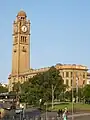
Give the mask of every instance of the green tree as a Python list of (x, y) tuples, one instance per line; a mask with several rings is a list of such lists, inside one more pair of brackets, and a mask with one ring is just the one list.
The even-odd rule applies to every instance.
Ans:
[(1, 85), (0, 86), (0, 93), (3, 93), (8, 92), (8, 88), (4, 87)]
[(13, 91), (17, 93), (19, 93), (21, 89), (21, 83), (19, 82), (15, 83), (13, 83)]
[(21, 89), (21, 83), (19, 82), (15, 83), (13, 83), (13, 91), (9, 94), (16, 94), (16, 98), (19, 103), (20, 99)]
[(39, 100), (42, 99), (42, 104), (45, 102), (51, 101), (52, 97), (52, 86), (53, 84), (54, 94), (54, 95), (56, 99), (58, 95), (59, 96), (62, 91), (65, 91), (65, 86), (64, 86), (62, 77), (60, 75), (59, 69), (58, 71), (55, 67), (52, 66), (49, 70), (43, 73), (39, 74), (38, 74), (32, 78), (28, 79), (30, 80), (28, 81), (23, 84), (22, 85), (22, 93), (24, 94), (27, 101), (28, 102), (32, 104), (39, 104)]
[(90, 85), (86, 85), (83, 89), (83, 94), (86, 99), (90, 99)]
[[(80, 102), (83, 97), (83, 88), (78, 88), (78, 95), (76, 89), (77, 88), (73, 88), (73, 96), (76, 100), (77, 94)], [(70, 91), (66, 91), (65, 94), (65, 98), (71, 101), (72, 101), (72, 88)]]

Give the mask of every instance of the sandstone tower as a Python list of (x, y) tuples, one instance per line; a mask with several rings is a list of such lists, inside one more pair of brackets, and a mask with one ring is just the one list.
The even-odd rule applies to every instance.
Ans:
[(30, 21), (28, 20), (27, 19), (26, 13), (24, 11), (20, 11), (17, 15), (16, 19), (13, 24), (13, 43), (12, 58), (12, 74), (16, 74), (19, 75), (19, 74), (24, 72), (28, 70), (29, 70), (30, 66)]
[(13, 24), (13, 35), (12, 33), (13, 39), (12, 55), (12, 69), (11, 73), (8, 78), (9, 82), (9, 91), (12, 91), (13, 83), (20, 81), (20, 82), (24, 82), (25, 78), (20, 75), (28, 71), (29, 71), (30, 67), (30, 20), (27, 20), (27, 16), (25, 12), (23, 11), (21, 11), (17, 14), (16, 19)]

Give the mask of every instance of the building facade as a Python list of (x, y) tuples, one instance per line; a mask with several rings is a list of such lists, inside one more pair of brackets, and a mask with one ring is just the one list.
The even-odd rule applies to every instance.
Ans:
[[(22, 83), (26, 81), (27, 81), (28, 78), (32, 78), (34, 76), (38, 73), (41, 73), (46, 71), (49, 70), (50, 67), (43, 68), (39, 69), (30, 69), (30, 22), (31, 21), (27, 20), (27, 16), (25, 12), (23, 11), (21, 11), (17, 14), (16, 19), (13, 24), (13, 41), (12, 58), (12, 71), (8, 78), (9, 82), (9, 91), (12, 91), (13, 83), (20, 81)], [(75, 87), (78, 79), (78, 86), (81, 87), (87, 83), (87, 70), (88, 70), (86, 66), (79, 65), (73, 64), (74, 65), (62, 64), (58, 64), (54, 66), (60, 71), (60, 74), (64, 80), (64, 84), (66, 84), (70, 87), (72, 86), (72, 82)]]
[(87, 75), (87, 84), (90, 84), (90, 72), (88, 72)]

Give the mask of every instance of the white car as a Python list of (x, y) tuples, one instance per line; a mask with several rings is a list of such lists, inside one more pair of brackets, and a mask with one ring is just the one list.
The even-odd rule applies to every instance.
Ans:
[(17, 109), (15, 110), (16, 114), (22, 112), (24, 110), (20, 109)]

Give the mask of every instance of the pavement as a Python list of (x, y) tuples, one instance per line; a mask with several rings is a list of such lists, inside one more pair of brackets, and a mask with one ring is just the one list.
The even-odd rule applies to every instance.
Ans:
[[(73, 115), (73, 120), (90, 120), (90, 113), (76, 113), (74, 114)], [(44, 113), (40, 116), (43, 118), (45, 118), (46, 114), (48, 119), (49, 120), (49, 119), (52, 120), (50, 119), (56, 120), (56, 116), (57, 116), (55, 112), (48, 112), (46, 113), (48, 114)], [(68, 116), (68, 120), (72, 120), (72, 115), (70, 113)]]
[[(74, 120), (86, 120), (84, 119), (89, 120), (90, 120), (90, 113), (81, 113), (83, 114), (79, 113), (81, 114), (74, 114), (73, 117)], [(72, 120), (72, 115), (69, 115), (68, 118), (70, 120)]]
[[(73, 117), (74, 116), (78, 116), (81, 115), (79, 116), (83, 115), (81, 116), (86, 115), (90, 115), (90, 113), (88, 112), (83, 113), (85, 112), (75, 112), (77, 113), (73, 113)], [(53, 116), (57, 116), (57, 112), (47, 112), (47, 116), (51, 116), (49, 117)], [(42, 112), (42, 116), (45, 116), (46, 115), (45, 111), (43, 114)], [(71, 117), (72, 115), (71, 113), (68, 113), (68, 116)]]
[(73, 117), (73, 119), (72, 118), (68, 118), (68, 120), (86, 120), (90, 120), (90, 115), (86, 115), (88, 116), (81, 116)]
[[(30, 120), (30, 118), (33, 120), (33, 116), (35, 116), (35, 119), (38, 115), (39, 117), (39, 114), (41, 117), (42, 119), (40, 120), (45, 120), (46, 114), (48, 119), (49, 120), (56, 120), (57, 114), (57, 112), (46, 112), (48, 113), (45, 112), (40, 115), (40, 110), (39, 112), (39, 110), (38, 110), (31, 109), (30, 111), (28, 110), (25, 114), (27, 115), (25, 115), (27, 119), (25, 120)], [(74, 113), (73, 116), (74, 119), (73, 120), (90, 120), (90, 113), (84, 113), (76, 112), (78, 113)], [(20, 120), (20, 114), (17, 114), (15, 119), (13, 120)], [(10, 111), (9, 114), (9, 116), (11, 116), (15, 115), (14, 112), (15, 111)], [(72, 113), (68, 114), (68, 120), (72, 120), (72, 116), (71, 114)], [(12, 120), (12, 118), (8, 118), (10, 119), (4, 119), (7, 120)], [(34, 112), (33, 113), (33, 111), (34, 111)]]

